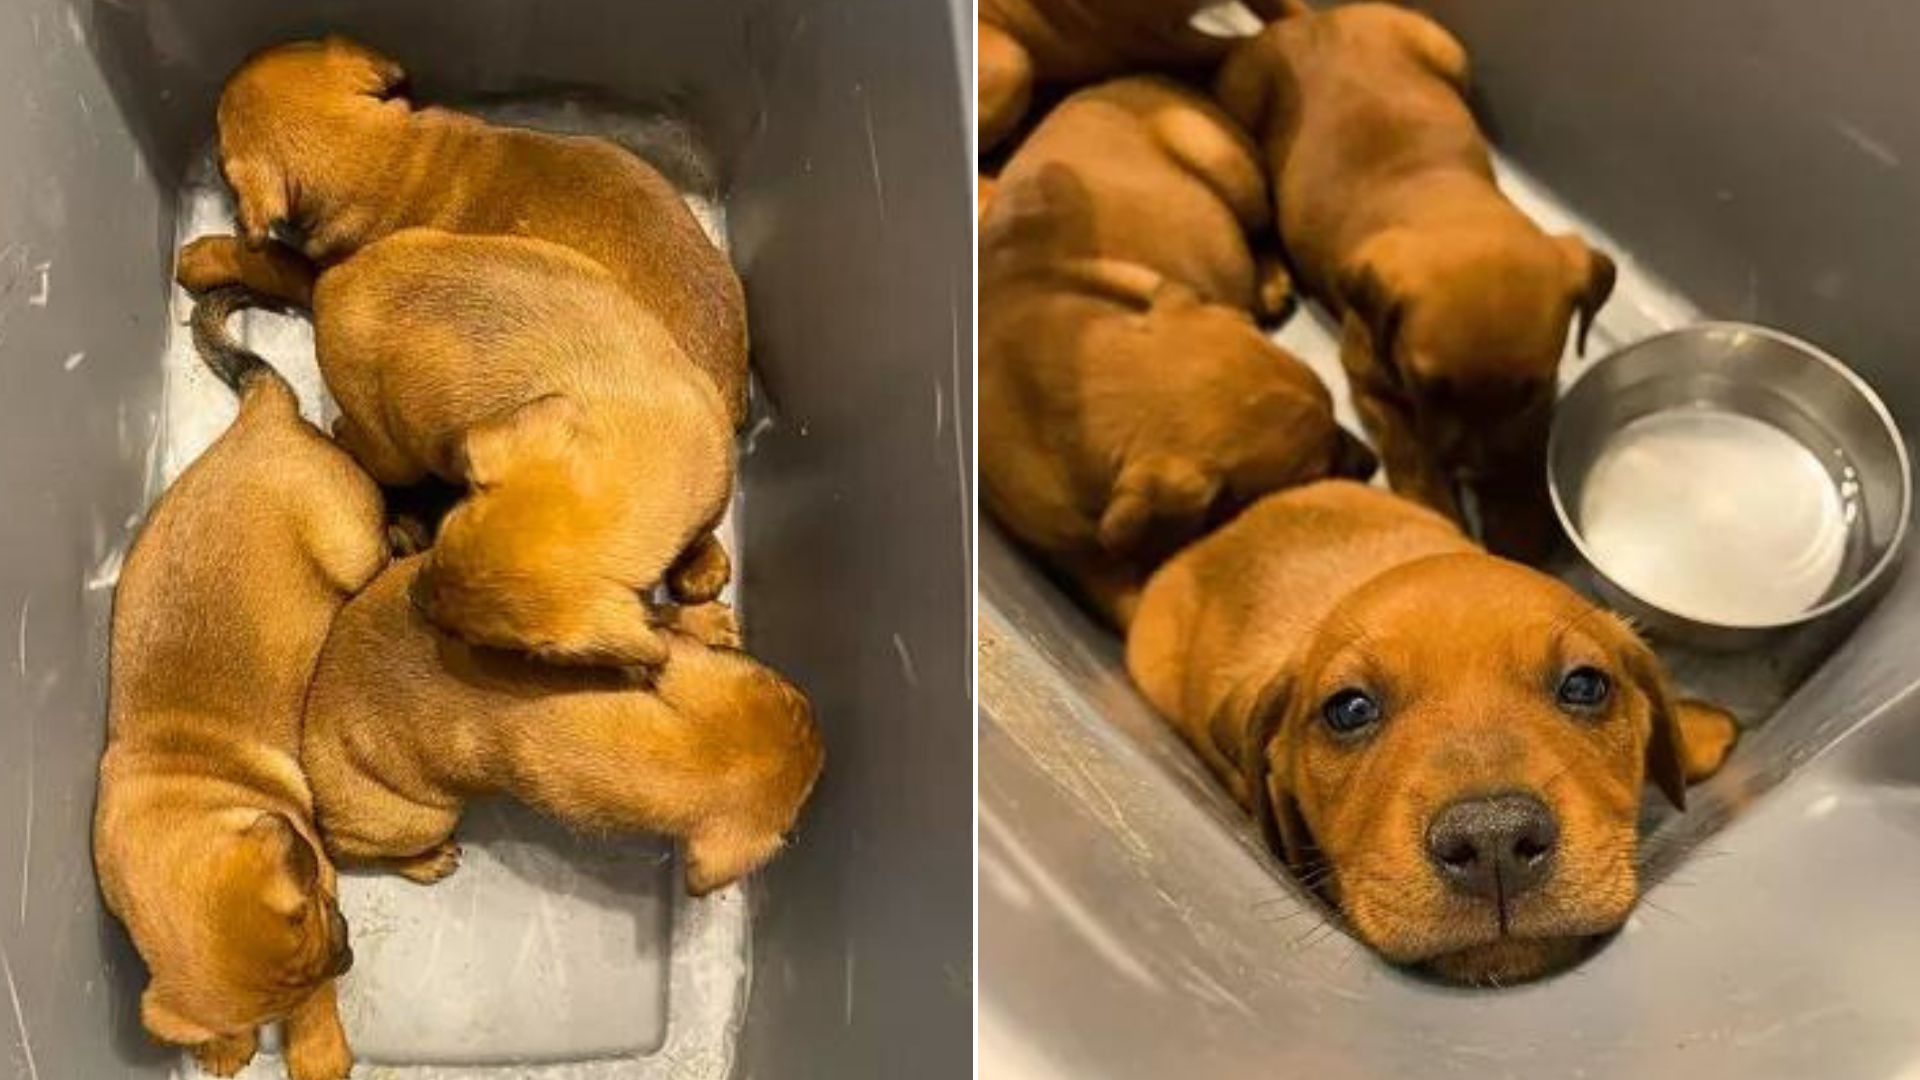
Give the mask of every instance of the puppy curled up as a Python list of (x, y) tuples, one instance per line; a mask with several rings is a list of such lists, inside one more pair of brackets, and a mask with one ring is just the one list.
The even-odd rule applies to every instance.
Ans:
[[(435, 622), (472, 642), (529, 652), (558, 663), (659, 664), (667, 654), (642, 595), (663, 581), (678, 600), (700, 602), (716, 598), (730, 575), (728, 556), (713, 535), (732, 492), (733, 432), (714, 386), (685, 361), (672, 335), (599, 265), (565, 247), (534, 239), (461, 235), (415, 229), (389, 235), (323, 272), (311, 290), (319, 367), (341, 410), (334, 437), (384, 486), (406, 487), (432, 477), (463, 487), (468, 495), (446, 515), (418, 580), (416, 599)], [(182, 254), (180, 278), (198, 283), (237, 275), (262, 291), (261, 300), (299, 303), (298, 256), (283, 248), (247, 249), (231, 236), (196, 240)]]
[(1458, 41), (1418, 12), (1383, 3), (1353, 3), (1281, 20), (1236, 48), (1219, 71), (1215, 93), (1228, 112), (1262, 143), (1272, 178), (1277, 229), (1303, 288), (1343, 319), (1342, 358), (1362, 420), (1376, 440), (1393, 488), (1460, 521), (1475, 506), (1483, 537), (1496, 552), (1537, 562), (1557, 538), (1545, 490), (1545, 447), (1569, 323), (1578, 321), (1577, 346), (1615, 285), (1614, 263), (1575, 235), (1547, 235), (1498, 189), (1488, 144), (1465, 103), (1469, 61)]
[(1119, 622), (1150, 568), (1179, 546), (1268, 491), (1332, 475), (1366, 477), (1375, 468), (1371, 452), (1334, 422), (1330, 393), (1302, 362), (1274, 345), (1255, 324), (1254, 309), (1277, 315), (1288, 300), (1284, 279), (1262, 274), (1246, 242), (1246, 230), (1268, 220), (1264, 186), (1251, 144), (1206, 100), (1163, 79), (1129, 78), (1079, 91), (1049, 115), (1011, 160), (981, 224), (980, 389), (984, 505), (1014, 536), (1053, 565), (1092, 605)]
[(232, 1076), (253, 1057), (260, 1024), (286, 1021), (285, 1063), (294, 1080), (343, 1080), (353, 1061), (337, 1013), (333, 980), (351, 964), (347, 927), (337, 907), (335, 873), (312, 820), (312, 796), (298, 761), (302, 710), (317, 657), (337, 610), (378, 573), (386, 558), (380, 492), (351, 459), (300, 417), (292, 390), (255, 356), (227, 351), (210, 357), (217, 372), (240, 392), (239, 416), (158, 500), (127, 557), (114, 597), (109, 679), (107, 748), (101, 761), (94, 833), (94, 862), (107, 907), (125, 924), (151, 976), (139, 1007), (143, 1025), (157, 1040), (187, 1047), (215, 1075)]
[(333, 857), (380, 864), (425, 884), (454, 870), (459, 852), (452, 839), (466, 800), (488, 794), (507, 793), (581, 830), (660, 832), (684, 841), (688, 891), (702, 895), (750, 873), (779, 851), (821, 769), (824, 753), (805, 695), (775, 672), (740, 651), (731, 614), (718, 603), (678, 609), (664, 634), (671, 660), (645, 681), (619, 671), (552, 667), (524, 657), (465, 645), (427, 623), (408, 596), (425, 563), (415, 557), (397, 561), (339, 615), (319, 664), (308, 705), (303, 760), (314, 787), (320, 825)]
[(1256, 819), (1288, 862), (1337, 905), (1358, 938), (1388, 959), (1465, 983), (1507, 984), (1565, 967), (1623, 924), (1638, 898), (1635, 852), (1643, 782), (1684, 806), (1685, 785), (1718, 769), (1737, 732), (1724, 710), (1675, 698), (1659, 660), (1620, 620), (1544, 574), (1487, 554), (1441, 516), (1393, 494), (1330, 480), (1270, 496), (1170, 560), (1148, 583), (1127, 636), (1127, 667), (1142, 691)]
[(535, 237), (568, 247), (604, 266), (635, 301), (657, 316), (691, 363), (711, 378), (734, 426), (744, 421), (747, 403), (747, 327), (742, 286), (723, 253), (710, 242), (672, 184), (644, 162), (608, 140), (492, 125), (450, 109), (414, 108), (405, 96), (406, 78), (402, 65), (355, 41), (333, 36), (265, 48), (246, 60), (223, 87), (217, 113), (220, 167), (234, 194), (242, 235), (254, 246), (266, 244), (277, 227), (294, 234), (304, 255), (328, 265), (395, 231), (422, 227), (463, 234)]

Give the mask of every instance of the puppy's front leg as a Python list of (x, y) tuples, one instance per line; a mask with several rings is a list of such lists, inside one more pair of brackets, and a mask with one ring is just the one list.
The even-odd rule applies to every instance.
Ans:
[(193, 1047), (192, 1054), (202, 1069), (216, 1077), (231, 1077), (237, 1075), (253, 1058), (257, 1049), (257, 1036), (250, 1032), (243, 1035), (216, 1039)]
[(353, 1066), (353, 1057), (338, 1015), (336, 987), (334, 981), (328, 981), (290, 1014), (285, 1021), (287, 1070), (292, 1080), (346, 1080)]
[(706, 604), (717, 599), (730, 579), (731, 567), (728, 553), (712, 533), (706, 533), (692, 542), (669, 569), (666, 576), (668, 590), (676, 602), (689, 605)]

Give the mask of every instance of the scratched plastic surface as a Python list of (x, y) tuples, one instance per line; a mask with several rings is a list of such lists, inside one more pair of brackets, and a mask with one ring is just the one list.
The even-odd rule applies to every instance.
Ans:
[[(746, 904), (737, 886), (697, 902), (684, 897), (670, 843), (651, 837), (585, 838), (506, 800), (471, 805), (457, 835), (465, 851), (459, 872), (433, 887), (420, 887), (388, 874), (349, 872), (342, 879), (342, 907), (353, 929), (357, 964), (342, 984), (341, 1011), (360, 1060), (410, 1080), (432, 1080), (502, 1063), (547, 1066), (554, 1077), (698, 1077), (726, 1075), (744, 996), (748, 960)], [(201, 363), (184, 322), (192, 302), (177, 288), (166, 360), (165, 426), (159, 443), (160, 481), (169, 483), (232, 420), (234, 397)], [(703, 164), (685, 128), (667, 120), (609, 113), (559, 100), (492, 102), (479, 111), (501, 120), (545, 129), (608, 134), (684, 182), (699, 182)], [(337, 413), (315, 364), (311, 325), (303, 318), (251, 311), (235, 319), (236, 333), (294, 383), (308, 419), (325, 426)], [(205, 155), (180, 194), (178, 241), (233, 230), (230, 200)], [(687, 200), (715, 242), (726, 245), (724, 207), (691, 195)], [(279, 1061), (263, 1057), (244, 1076), (276, 1076)], [(731, 511), (721, 536), (737, 552)]]

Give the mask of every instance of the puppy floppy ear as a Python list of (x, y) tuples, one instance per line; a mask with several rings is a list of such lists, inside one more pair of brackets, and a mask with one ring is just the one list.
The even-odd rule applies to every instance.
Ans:
[(1123, 558), (1146, 557), (1164, 553), (1199, 534), (1220, 491), (1221, 479), (1186, 459), (1161, 457), (1127, 463), (1116, 480), (1107, 507), (1098, 524), (1098, 537), (1103, 548)]
[(516, 458), (551, 458), (563, 454), (574, 438), (578, 413), (571, 401), (558, 395), (549, 395), (527, 403), (472, 427), (464, 434), (456, 451), (455, 471), (473, 486), (483, 488), (499, 482), (510, 470)]
[(280, 170), (259, 157), (243, 156), (224, 161), (223, 171), (235, 198), (237, 219), (242, 237), (250, 248), (260, 248), (270, 243), (272, 227), (290, 217), (291, 197), (286, 180)]
[(356, 41), (333, 33), (323, 40), (329, 52), (341, 57), (349, 64), (353, 74), (352, 91), (385, 99), (406, 84), (407, 76), (403, 67), (397, 62)]
[(1615, 285), (1617, 272), (1614, 262), (1608, 256), (1589, 247), (1580, 237), (1569, 234), (1555, 238), (1569, 264), (1573, 288), (1574, 306), (1577, 318), (1576, 353), (1584, 356), (1590, 328), (1599, 311), (1609, 298)]
[(287, 913), (296, 912), (317, 889), (320, 875), (320, 862), (312, 844), (285, 815), (277, 812), (266, 812), (261, 814), (247, 830), (248, 840), (259, 845), (264, 853), (276, 863), (281, 875), (271, 888), (266, 900)]
[(1684, 811), (1686, 807), (1687, 774), (1685, 745), (1680, 719), (1681, 703), (1676, 701), (1663, 665), (1648, 646), (1624, 627), (1630, 638), (1626, 662), (1628, 673), (1649, 701), (1651, 729), (1646, 750), (1646, 777), (1656, 785), (1675, 808)]
[(1240, 793), (1269, 847), (1291, 865), (1300, 865), (1312, 843), (1290, 788), (1285, 723), (1292, 706), (1293, 680), (1291, 670), (1283, 670), (1262, 682), (1251, 682), (1231, 692), (1210, 717), (1208, 733), (1217, 751), (1238, 767)]
[(1409, 301), (1405, 272), (1402, 268), (1404, 244), (1396, 234), (1388, 233), (1370, 240), (1360, 249), (1353, 263), (1338, 274), (1335, 284), (1338, 302), (1343, 309), (1356, 317), (1367, 330), (1374, 359), (1388, 373), (1399, 374), (1395, 348)]
[(186, 1018), (166, 1004), (155, 983), (150, 982), (141, 997), (141, 1020), (144, 1027), (155, 1040), (166, 1044), (180, 1046), (196, 1046), (219, 1038), (217, 1033)]

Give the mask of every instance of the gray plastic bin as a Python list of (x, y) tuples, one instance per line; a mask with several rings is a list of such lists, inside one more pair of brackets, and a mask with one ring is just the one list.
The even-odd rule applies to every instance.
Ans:
[[(187, 1066), (139, 1030), (140, 963), (97, 900), (88, 845), (95, 765), (103, 734), (107, 614), (119, 558), (162, 479), (182, 462), (179, 415), (197, 389), (169, 357), (182, 307), (169, 282), (176, 241), (193, 228), (219, 83), (252, 48), (330, 29), (356, 36), (404, 62), (420, 101), (482, 101), (528, 120), (608, 116), (691, 195), (717, 202), (747, 289), (762, 422), (750, 433), (735, 524), (749, 646), (811, 693), (829, 748), (829, 766), (793, 847), (744, 892), (707, 904), (681, 898), (655, 842), (580, 843), (522, 813), (479, 806), (467, 821), (483, 863), (469, 887), (480, 920), (444, 919), (468, 966), (404, 950), (387, 961), (417, 965), (419, 994), (392, 987), (345, 1010), (368, 1076), (760, 1077), (766, 1080), (966, 1076), (970, 1057), (971, 449), (970, 187), (964, 22), (945, 0), (294, 0), (19, 0), (0, 32), (0, 454), (0, 623), (0, 1076), (52, 1080), (164, 1075)], [(382, 920), (377, 886), (353, 883), (356, 946), (377, 973), (383, 949), (425, 948), (419, 909)], [(686, 942), (727, 919), (752, 940), (715, 961)], [(479, 886), (521, 875), (525, 910), (490, 905)], [(258, 339), (278, 364), (301, 338)], [(248, 1076), (277, 1076), (278, 1063), (262, 1059)]]

